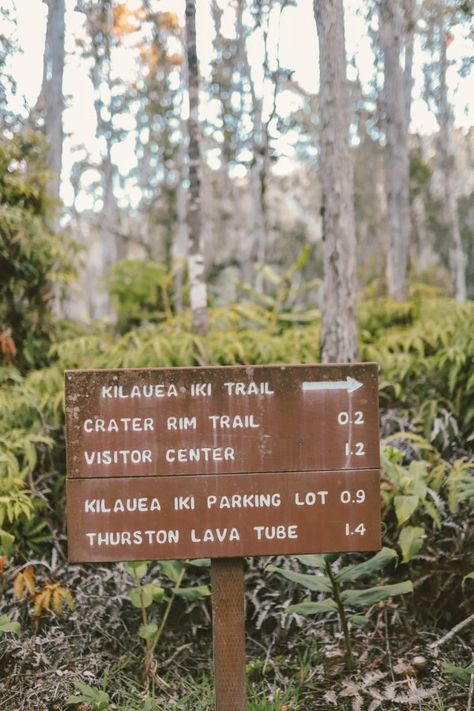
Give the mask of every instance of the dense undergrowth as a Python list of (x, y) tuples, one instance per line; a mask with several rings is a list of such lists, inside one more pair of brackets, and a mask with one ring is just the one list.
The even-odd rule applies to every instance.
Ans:
[[(447, 630), (472, 612), (472, 519), (473, 492), (471, 451), (474, 416), (474, 304), (459, 305), (446, 298), (429, 298), (400, 305), (384, 301), (360, 304), (360, 358), (380, 363), (383, 462), (382, 497), (386, 545), (397, 551), (398, 567), (393, 562), (377, 581), (380, 586), (410, 579), (415, 593), (404, 601), (373, 602), (364, 612), (369, 630), (352, 632), (357, 667), (363, 655), (363, 639), (371, 639), (384, 614), (384, 625), (393, 625), (402, 640), (412, 617)], [(78, 605), (91, 605), (79, 590), (96, 575), (83, 565), (83, 574), (71, 576), (65, 563), (64, 496), (63, 382), (65, 369), (78, 368), (178, 366), (208, 364), (309, 363), (318, 351), (319, 315), (303, 315), (299, 321), (249, 303), (233, 307), (210, 309), (210, 334), (204, 339), (191, 335), (189, 313), (176, 315), (156, 323), (144, 324), (118, 336), (113, 327), (101, 325), (88, 329), (69, 324), (62, 325), (62, 335), (50, 349), (50, 366), (22, 372), (11, 363), (0, 368), (0, 539), (4, 555), (2, 581), (5, 594), (2, 607), (27, 630), (29, 614), (40, 633), (52, 625), (66, 640), (76, 613), (69, 612), (55, 623), (51, 616), (66, 608), (67, 600), (57, 590), (70, 590)], [(325, 614), (325, 627), (318, 616), (306, 622), (312, 653), (299, 636), (302, 618), (284, 614), (287, 605), (320, 597), (316, 591), (265, 575), (259, 561), (250, 561), (247, 575), (249, 624), (252, 638), (261, 640), (275, 655), (263, 670), (251, 660), (250, 678), (256, 680), (254, 709), (307, 708), (324, 694), (312, 685), (311, 667), (325, 668), (340, 648), (337, 615)], [(207, 639), (208, 620), (205, 601), (197, 599), (183, 607), (182, 600), (170, 618), (169, 637), (178, 648)], [(130, 643), (131, 654), (123, 660), (123, 689), (118, 697), (106, 685), (102, 699), (122, 698), (121, 708), (148, 708), (139, 701), (140, 645)], [(184, 678), (177, 698), (186, 699), (186, 684), (191, 708), (205, 708), (210, 695), (206, 659)], [(119, 597), (113, 617), (126, 620), (130, 640), (138, 627), (123, 588), (115, 588), (115, 574), (108, 573), (98, 586), (112, 586)], [(12, 584), (19, 571), (35, 569), (34, 593), (24, 584), (24, 602), (15, 602)], [(68, 675), (68, 694), (74, 693), (73, 680), (93, 681), (93, 691), (110, 664), (95, 658), (94, 680), (77, 671)], [(297, 691), (293, 677), (290, 694), (276, 691), (293, 666), (306, 670)], [(433, 661), (442, 677), (442, 663), (452, 663), (457, 674), (470, 667), (467, 655), (457, 652), (454, 658)], [(172, 665), (159, 670), (174, 690), (154, 689), (155, 698), (171, 698), (176, 691)], [(195, 638), (177, 633), (173, 616), (186, 613)], [(275, 659), (286, 644), (295, 650), (278, 671)], [(296, 561), (289, 559), (273, 562), (297, 573), (305, 571)], [(101, 641), (117, 665), (115, 643)], [(155, 656), (168, 658), (172, 653), (163, 641)], [(56, 606), (43, 604), (49, 590), (56, 591)], [(343, 657), (335, 656), (341, 680), (345, 677)], [(322, 647), (320, 641), (330, 628), (334, 632)], [(436, 698), (443, 691), (436, 687), (430, 698)], [(346, 555), (335, 566), (348, 564)], [(363, 668), (375, 670), (373, 660)], [(64, 589), (55, 579), (66, 580)], [(445, 667), (445, 680), (452, 683)]]

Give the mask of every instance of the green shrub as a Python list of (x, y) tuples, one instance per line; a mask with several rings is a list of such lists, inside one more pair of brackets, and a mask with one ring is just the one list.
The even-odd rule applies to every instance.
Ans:
[(107, 286), (111, 299), (112, 304), (116, 309), (118, 321), (117, 325), (120, 332), (124, 332), (146, 321), (155, 322), (172, 316), (172, 298), (173, 278), (166, 266), (150, 260), (122, 260), (113, 265), (110, 269), (107, 279)]
[(71, 264), (63, 238), (52, 231), (48, 225), (53, 205), (47, 190), (49, 177), (45, 160), (45, 144), (38, 134), (30, 132), (0, 141), (0, 364), (15, 364), (23, 371), (45, 365), (54, 334), (55, 321), (52, 314), (53, 297), (58, 295), (62, 287), (72, 274)]
[[(462, 501), (469, 498), (465, 488), (472, 480), (473, 462), (465, 459), (457, 459), (450, 463), (442, 459), (436, 448), (420, 436), (410, 432), (399, 432), (384, 439), (381, 460), (384, 476), (381, 486), (381, 493), (386, 514), (392, 510), (396, 524), (396, 534), (402, 555), (402, 562), (408, 563), (420, 552), (429, 534), (430, 526), (440, 530), (443, 521), (448, 515), (456, 512)], [(409, 458), (408, 464), (403, 463)]]
[(369, 342), (373, 341), (379, 337), (381, 333), (392, 327), (402, 326), (409, 326), (416, 320), (419, 310), (418, 305), (410, 301), (406, 302), (398, 302), (386, 297), (360, 303), (358, 310), (359, 328), (363, 340)]
[(452, 452), (459, 448), (466, 448), (474, 426), (474, 304), (470, 302), (460, 305), (450, 299), (435, 299), (420, 303), (418, 316), (411, 324), (379, 332), (376, 338), (366, 337), (362, 341), (361, 354), (363, 359), (378, 362), (381, 368), (381, 406), (401, 409), (423, 436), (441, 451)]

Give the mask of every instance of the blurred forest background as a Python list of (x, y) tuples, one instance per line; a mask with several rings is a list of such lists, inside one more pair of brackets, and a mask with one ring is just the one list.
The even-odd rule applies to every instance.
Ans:
[[(79, 248), (75, 262), (80, 278), (62, 306), (70, 316), (93, 320), (112, 313), (104, 279), (122, 274), (118, 261), (152, 259), (174, 278), (174, 307), (179, 309), (185, 299), (179, 277), (186, 251), (187, 107), (182, 3), (176, 2), (55, 2), (50, 5), (8, 1), (2, 3), (2, 136), (12, 140), (30, 130), (29, 140), (18, 147), (16, 158), (32, 161), (31, 169), (49, 168), (49, 197), (65, 202), (49, 225), (65, 231)], [(282, 2), (198, 3), (198, 52), (202, 47), (200, 109), (204, 249), (207, 279), (214, 303), (234, 303), (243, 283), (260, 291), (265, 280), (269, 288), (309, 244), (312, 254), (300, 278), (322, 279), (321, 179), (318, 161), (319, 108), (316, 29), (310, 3)], [(350, 136), (353, 163), (359, 285), (374, 285), (383, 294), (386, 258), (394, 218), (387, 203), (390, 176), (384, 181), (386, 148), (394, 165), (408, 149), (409, 173), (403, 230), (409, 237), (410, 277), (464, 300), (467, 280), (473, 289), (473, 196), (474, 188), (472, 110), (469, 105), (472, 94), (469, 2), (401, 2), (401, 19), (383, 10), (384, 3), (352, 3), (346, 9), (348, 53)], [(399, 123), (402, 108), (406, 113), (407, 137), (387, 142), (387, 126)], [(388, 52), (398, 52), (404, 77), (384, 76)], [(395, 47), (384, 47), (384, 23), (392, 30), (397, 21)], [(44, 36), (43, 79), (40, 85), (41, 40)], [(34, 9), (34, 29), (23, 29)], [(318, 304), (317, 281), (309, 301)], [(418, 132), (408, 131), (411, 114)], [(121, 270), (139, 268), (123, 262)], [(19, 38), (15, 20), (23, 26)], [(15, 55), (23, 51), (23, 65)]]
[[(364, 556), (248, 561), (249, 678), (252, 709), (370, 708), (473, 709), (474, 661), (472, 650), (474, 563), (472, 443), (474, 439), (474, 127), (472, 121), (472, 6), (469, 0), (377, 0), (318, 3), (305, 0), (196, 0), (197, 64), (191, 65), (184, 2), (165, 0), (2, 0), (0, 18), (0, 561), (1, 709), (62, 709), (80, 702), (93, 709), (211, 709), (208, 663), (209, 617), (206, 565), (67, 566), (64, 516), (63, 372), (65, 368), (177, 366), (207, 364), (314, 362), (318, 360), (374, 360), (381, 366), (383, 553), (367, 561)], [(347, 348), (329, 352), (328, 315), (355, 336)], [(194, 298), (201, 278), (207, 289), (207, 329), (196, 328)], [(343, 593), (350, 620), (321, 598), (338, 585), (356, 584)], [(344, 58), (347, 77), (325, 74), (332, 46)], [(290, 603), (318, 605), (287, 614)], [(333, 229), (330, 220), (339, 214), (343, 230)], [(185, 572), (189, 586), (179, 589)]]

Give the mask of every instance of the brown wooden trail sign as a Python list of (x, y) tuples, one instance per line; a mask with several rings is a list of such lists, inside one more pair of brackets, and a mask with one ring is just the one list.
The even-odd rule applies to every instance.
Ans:
[(324, 552), (329, 551), (364, 551), (379, 548), (380, 528), (378, 517), (373, 515), (379, 508), (379, 476), (376, 470), (361, 471), (256, 473), (249, 475), (166, 477), (160, 478), (82, 479), (68, 481), (68, 516), (69, 560), (74, 561), (114, 561), (216, 557)]
[[(194, 558), (208, 557), (219, 560), (213, 565), (217, 708), (229, 711), (246, 708), (241, 692), (244, 676), (243, 639), (243, 602), (235, 600), (235, 586), (242, 586), (242, 556), (378, 550), (380, 542), (378, 395), (377, 364), (253, 366), (66, 371), (67, 516), (69, 560), (75, 562)], [(227, 629), (227, 641), (221, 639), (219, 629)]]
[(73, 371), (66, 373), (66, 396), (68, 463), (68, 475), (72, 478), (98, 478), (152, 476), (176, 476), (262, 472), (350, 470), (379, 468), (379, 460), (376, 365), (365, 364), (349, 366), (279, 366)]

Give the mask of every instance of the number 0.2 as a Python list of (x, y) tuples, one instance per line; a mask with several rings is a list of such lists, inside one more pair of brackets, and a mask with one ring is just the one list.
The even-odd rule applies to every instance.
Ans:
[(353, 419), (351, 419), (351, 415), (347, 411), (343, 411), (339, 412), (338, 417), (338, 423), (341, 425), (353, 424), (360, 425), (365, 423), (363, 411), (357, 410), (354, 414)]

